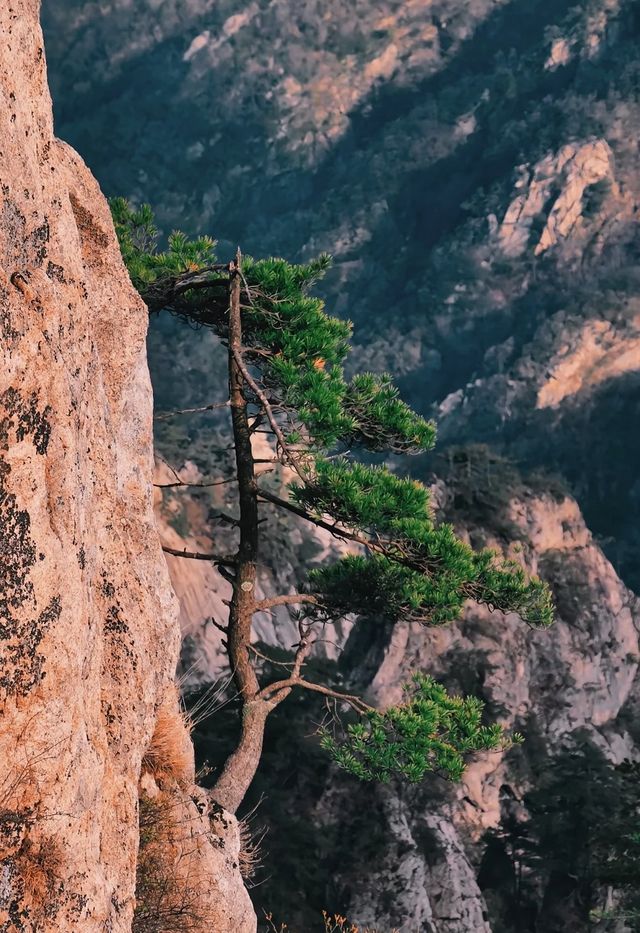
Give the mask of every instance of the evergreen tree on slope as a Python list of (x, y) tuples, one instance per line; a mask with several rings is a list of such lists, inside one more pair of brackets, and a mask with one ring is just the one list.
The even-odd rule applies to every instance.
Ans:
[[(196, 326), (211, 328), (227, 348), (229, 407), (235, 455), (238, 517), (232, 519), (237, 532), (237, 549), (230, 555), (207, 555), (233, 587), (225, 633), (230, 666), (242, 708), (239, 740), (212, 790), (215, 801), (234, 813), (243, 799), (260, 761), (266, 717), (296, 689), (315, 691), (338, 701), (358, 716), (339, 738), (325, 730), (321, 741), (342, 767), (365, 780), (387, 780), (396, 773), (414, 782), (435, 770), (456, 781), (463, 773), (467, 756), (480, 749), (496, 749), (508, 742), (499, 724), (483, 725), (483, 704), (477, 698), (451, 696), (430, 677), (416, 672), (401, 704), (379, 712), (355, 697), (306, 679), (304, 668), (320, 626), (353, 614), (363, 620), (417, 621), (430, 626), (454, 621), (469, 598), (500, 612), (515, 612), (528, 624), (539, 628), (552, 624), (553, 610), (548, 586), (490, 550), (475, 551), (457, 537), (451, 525), (435, 523), (425, 485), (395, 475), (386, 467), (363, 465), (350, 451), (411, 455), (432, 449), (436, 428), (402, 402), (390, 377), (363, 373), (347, 382), (342, 366), (349, 349), (351, 324), (326, 314), (322, 301), (308, 292), (329, 266), (328, 256), (300, 266), (275, 258), (256, 260), (238, 255), (228, 265), (216, 262), (214, 241), (206, 237), (190, 240), (178, 232), (170, 236), (167, 251), (157, 251), (152, 212), (146, 206), (136, 211), (120, 198), (111, 207), (123, 255), (133, 282), (151, 311), (167, 310)], [(255, 596), (261, 525), (275, 507), (290, 512), (348, 542), (354, 552), (310, 572), (298, 592), (261, 600)], [(286, 676), (266, 682), (251, 643), (253, 615), (279, 605), (291, 606), (298, 623), (299, 640)], [(286, 499), (275, 495), (257, 477), (251, 436), (258, 430), (270, 434), (275, 458), (293, 474)]]

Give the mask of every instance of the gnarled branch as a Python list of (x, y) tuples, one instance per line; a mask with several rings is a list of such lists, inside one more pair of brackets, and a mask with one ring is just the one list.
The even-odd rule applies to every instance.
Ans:
[(206, 412), (230, 407), (230, 401), (228, 400), (220, 403), (214, 403), (201, 407), (189, 408), (167, 412), (161, 412), (154, 415), (154, 420), (162, 421), (180, 415)]
[(208, 488), (237, 482), (236, 476), (214, 481), (200, 483), (196, 482), (178, 481), (170, 483), (161, 484), (153, 483), (154, 488), (174, 488), (178, 487), (201, 488)]
[(267, 700), (271, 697), (271, 702), (280, 701), (280, 694), (283, 700), (291, 689), (297, 687), (321, 694), (336, 700), (347, 703), (355, 710), (360, 713), (374, 712), (375, 708), (365, 703), (360, 697), (338, 691), (326, 686), (308, 681), (298, 676), (293, 676), (284, 680), (269, 685), (261, 690), (257, 697)]

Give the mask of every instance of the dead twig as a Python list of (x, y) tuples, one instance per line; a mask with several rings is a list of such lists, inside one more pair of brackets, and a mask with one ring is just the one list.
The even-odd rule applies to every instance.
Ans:
[(166, 420), (179, 415), (198, 413), (228, 408), (231, 402), (227, 401), (219, 403), (214, 403), (201, 407), (189, 408), (167, 412), (161, 412), (155, 415), (153, 419), (159, 421)]

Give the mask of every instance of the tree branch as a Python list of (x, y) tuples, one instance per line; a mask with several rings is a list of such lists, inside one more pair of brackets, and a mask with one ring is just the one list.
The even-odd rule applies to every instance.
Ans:
[(236, 527), (240, 525), (240, 521), (227, 513), (220, 511), (210, 511), (208, 514), (208, 520), (213, 521), (218, 520), (223, 524), (227, 524)]
[(315, 525), (328, 531), (336, 537), (352, 541), (370, 549), (384, 553), (384, 549), (365, 537), (355, 532), (350, 531), (316, 516), (304, 509), (261, 488), (259, 492), (259, 497), (306, 520)]
[(295, 471), (305, 483), (306, 481), (297, 460), (294, 456), (275, 417), (272, 407), (266, 395), (254, 380), (246, 366), (239, 350), (234, 348), (233, 355), (245, 381), (260, 401), (271, 427), (284, 454)]
[(314, 643), (314, 633), (311, 626), (305, 626), (301, 620), (298, 625), (300, 636), (300, 640), (295, 654), (291, 672), (287, 682), (292, 684), (289, 685), (284, 684), (281, 689), (276, 690), (271, 698), (270, 703), (276, 706), (289, 696), (293, 687), (293, 683), (300, 682), (300, 675), (301, 671)]
[(169, 555), (188, 559), (208, 561), (219, 564), (231, 566), (236, 563), (235, 557), (208, 553), (186, 551), (186, 548), (182, 550), (172, 548), (162, 544), (162, 550)]
[(299, 506), (289, 501), (283, 499), (261, 488), (258, 493), (260, 498), (296, 515), (320, 528), (327, 530), (335, 537), (353, 542), (394, 562), (424, 575), (433, 574), (441, 563), (441, 558), (435, 557), (430, 559), (426, 558), (420, 560), (402, 552), (401, 542), (394, 542), (392, 547), (387, 546), (384, 542), (378, 538), (369, 537), (345, 528), (336, 523), (330, 523)]
[[(297, 675), (267, 686), (260, 691), (259, 697), (266, 699), (271, 698), (273, 702), (283, 693), (283, 700), (291, 689), (298, 687), (312, 691), (349, 704), (359, 713), (375, 712), (375, 708), (367, 704), (359, 697), (341, 692), (325, 686), (307, 681)], [(275, 697), (270, 696), (275, 693)]]
[(318, 604), (318, 599), (311, 595), (297, 593), (286, 595), (265, 599), (256, 603), (254, 611), (257, 612), (266, 610), (283, 605), (291, 605), (303, 603), (314, 604)]
[(231, 405), (228, 399), (227, 401), (219, 403), (215, 403), (205, 406), (172, 411), (168, 412), (161, 412), (155, 415), (154, 416), (154, 420), (162, 421), (163, 420), (167, 420), (175, 416), (187, 414), (198, 413), (226, 408), (227, 408)]
[(250, 649), (256, 656), (265, 661), (275, 666), (287, 668), (293, 667), (293, 662), (285, 662), (276, 660), (268, 656), (260, 651), (255, 645), (251, 644)]
[(214, 279), (208, 278), (212, 272), (228, 271), (228, 266), (224, 264), (216, 264), (216, 265), (197, 270), (191, 273), (185, 273), (175, 280), (171, 290), (173, 295), (178, 296), (191, 289), (203, 289), (221, 286), (229, 286), (229, 279), (226, 277), (219, 277)]
[(153, 483), (154, 488), (174, 488), (178, 487), (201, 488), (208, 488), (221, 485), (237, 482), (236, 477), (230, 477), (228, 478), (209, 482), (199, 483), (195, 483), (183, 481), (178, 481), (171, 483), (159, 484)]
[(300, 641), (295, 655), (293, 668), (291, 675), (294, 678), (298, 678), (305, 661), (309, 654), (313, 645), (315, 639), (313, 630), (310, 625), (305, 627), (301, 620), (298, 625), (300, 636)]

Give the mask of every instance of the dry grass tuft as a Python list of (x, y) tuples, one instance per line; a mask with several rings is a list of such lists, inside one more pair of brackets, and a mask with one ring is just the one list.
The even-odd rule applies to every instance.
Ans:
[(27, 837), (24, 841), (14, 859), (14, 865), (24, 885), (24, 889), (35, 903), (45, 905), (55, 890), (61, 874), (62, 860), (57, 842), (53, 837), (45, 836), (36, 844)]
[[(325, 911), (323, 911), (323, 917), (325, 928), (325, 933), (379, 933), (375, 930), (370, 928), (365, 928), (351, 922), (345, 917), (339, 914), (330, 915)], [(400, 933), (396, 928), (389, 933)]]
[(53, 836), (38, 833), (43, 817), (39, 799), (38, 764), (53, 755), (57, 742), (25, 758), (24, 764), (20, 764), (20, 755), (16, 752), (16, 765), (9, 769), (0, 783), (0, 859), (5, 891), (3, 907), (11, 913), (24, 918), (34, 924), (33, 929), (40, 929), (40, 920), (55, 917), (58, 893), (62, 890), (63, 860), (59, 844)]
[(194, 783), (194, 768), (193, 751), (190, 738), (191, 725), (188, 715), (181, 707), (177, 692), (172, 690), (159, 709), (152, 738), (142, 760), (142, 770), (148, 772), (155, 777), (171, 777), (181, 785)]
[(139, 813), (140, 840), (136, 875), (136, 904), (131, 933), (213, 933), (219, 920), (215, 913), (209, 894), (211, 878), (207, 876), (202, 856), (202, 847), (208, 845), (207, 834), (203, 832), (199, 817), (192, 815), (180, 800), (166, 793), (160, 793), (152, 799), (144, 795), (140, 798)]
[[(325, 911), (323, 911), (324, 933), (378, 933), (380, 932), (370, 928), (365, 928), (351, 922), (345, 917), (339, 914), (330, 915)], [(276, 924), (271, 913), (265, 913), (265, 921), (267, 925), (267, 933), (294, 933), (286, 923)], [(390, 933), (400, 933), (395, 927)]]
[(262, 831), (256, 837), (251, 831), (250, 818), (239, 821), (238, 826), (240, 841), (239, 866), (242, 877), (245, 882), (251, 882), (263, 865), (263, 855), (262, 844), (267, 830)]
[(173, 849), (173, 838), (178, 828), (178, 810), (166, 797), (152, 798), (142, 796), (139, 805), (139, 822), (140, 840), (137, 865), (136, 888), (136, 904), (131, 933), (201, 933), (204, 919), (198, 911), (198, 896), (179, 873)]

